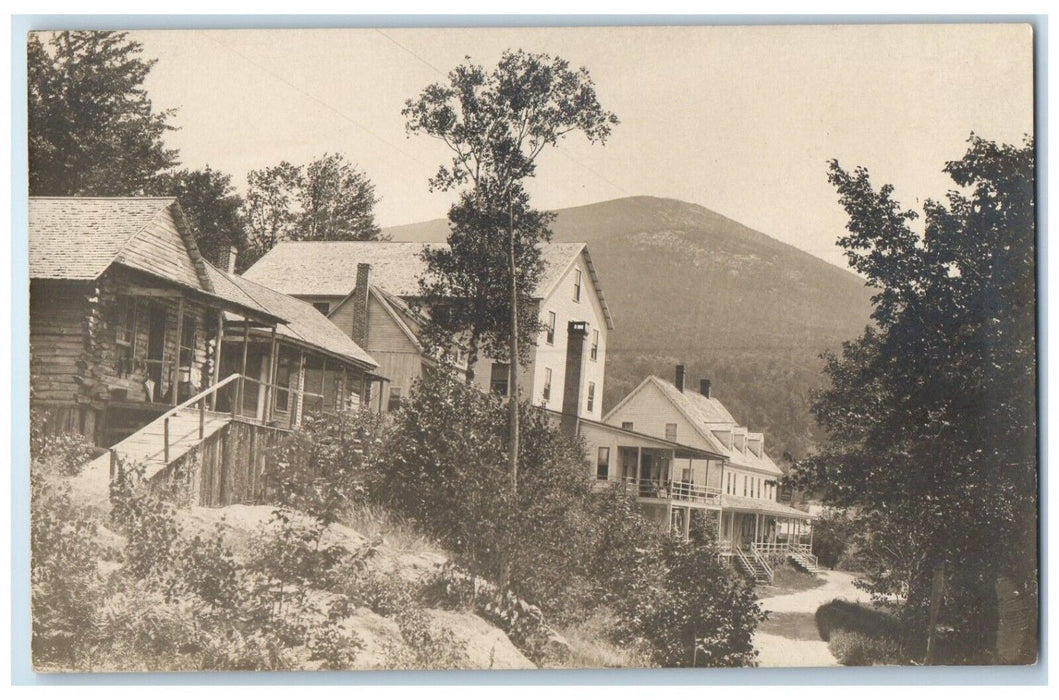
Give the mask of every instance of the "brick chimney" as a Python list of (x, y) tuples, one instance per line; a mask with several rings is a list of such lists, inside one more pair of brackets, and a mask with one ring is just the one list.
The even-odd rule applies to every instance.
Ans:
[(227, 249), (223, 249), (219, 252), (217, 264), (219, 268), (229, 273), (234, 273), (235, 269), (238, 250), (237, 246), (231, 245)]
[(371, 265), (367, 263), (358, 263), (357, 268), (356, 285), (354, 289), (352, 301), (353, 307), (352, 339), (359, 345), (364, 346), (367, 340), (368, 326), (368, 306)]
[(686, 376), (686, 370), (685, 365), (681, 364), (676, 366), (675, 373), (675, 386), (682, 394), (685, 390)]
[(708, 379), (700, 379), (700, 392), (705, 398), (710, 398), (711, 394), (711, 381)]
[(582, 403), (583, 379), (586, 358), (585, 346), (588, 335), (588, 324), (584, 321), (569, 321), (568, 326), (567, 350), (566, 357), (562, 407), (561, 429), (568, 436), (576, 435), (579, 415)]

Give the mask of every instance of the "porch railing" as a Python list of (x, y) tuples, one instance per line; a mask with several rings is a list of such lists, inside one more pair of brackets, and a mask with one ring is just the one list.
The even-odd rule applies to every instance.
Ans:
[(634, 491), (640, 498), (648, 498), (714, 505), (720, 505), (720, 490), (685, 482), (672, 482), (655, 479), (625, 477), (623, 482), (627, 491)]
[(769, 557), (763, 552), (758, 543), (751, 543), (750, 551), (756, 562), (766, 573), (770, 582), (774, 577), (774, 573), (769, 561)]

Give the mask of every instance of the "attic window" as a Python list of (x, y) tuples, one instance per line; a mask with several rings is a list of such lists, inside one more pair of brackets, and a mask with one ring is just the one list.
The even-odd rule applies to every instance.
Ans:
[(634, 430), (634, 422), (630, 421), (624, 421), (621, 425), (622, 429), (630, 431)]
[(677, 423), (667, 423), (665, 426), (665, 439), (672, 442), (675, 442), (677, 438)]
[(579, 302), (581, 300), (582, 278), (582, 273), (580, 269), (576, 269), (575, 272), (574, 292), (573, 299), (575, 302)]
[(325, 316), (329, 315), (330, 311), (330, 302), (313, 302), (312, 306), (318, 311)]

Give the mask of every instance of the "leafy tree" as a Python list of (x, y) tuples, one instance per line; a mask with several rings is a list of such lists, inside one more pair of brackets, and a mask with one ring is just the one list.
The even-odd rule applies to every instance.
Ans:
[(156, 111), (142, 85), (155, 62), (141, 58), (142, 46), (123, 32), (76, 31), (55, 33), (45, 44), (35, 32), (28, 39), (29, 192), (35, 196), (67, 196), (72, 195), (123, 196), (144, 194), (158, 175), (178, 163), (177, 151), (165, 147), (163, 136), (174, 128), (169, 122), (175, 110)]
[[(488, 201), (483, 201), (477, 189), (460, 194), (459, 201), (449, 211), (451, 230), (446, 247), (428, 247), (422, 254), (429, 272), (420, 281), (422, 304), (431, 310), (431, 321), (424, 330), (428, 344), (439, 349), (449, 348), (455, 336), (464, 340), (468, 353), (467, 384), (474, 382), (474, 365), (482, 353), (491, 358), (504, 358), (509, 351), (510, 319), (509, 284), (505, 276), (495, 273), (507, 268), (506, 232), (507, 212), (493, 210), (491, 220)], [(526, 361), (535, 338), (540, 331), (540, 321), (533, 295), (543, 273), (543, 261), (534, 243), (551, 238), (547, 226), (552, 214), (531, 209), (524, 194), (520, 191), (518, 199), (512, 201), (512, 212), (517, 210), (516, 257), (520, 361)]]
[[(430, 182), (431, 188), (449, 190), (469, 184), (474, 196), (462, 199), (449, 214), (454, 229), (456, 264), (428, 270), (428, 275), (451, 275), (461, 267), (504, 280), (507, 291), (507, 351), (505, 355), (509, 365), (509, 451), (510, 479), (517, 490), (519, 442), (518, 380), (520, 345), (535, 343), (536, 329), (534, 325), (519, 333), (520, 306), (532, 292), (532, 262), (540, 256), (537, 244), (547, 239), (547, 218), (529, 209), (523, 182), (535, 174), (537, 157), (548, 147), (554, 147), (566, 134), (580, 130), (590, 142), (605, 142), (618, 119), (601, 107), (587, 69), (572, 70), (564, 58), (506, 50), (492, 72), (468, 61), (449, 72), (448, 84), (436, 83), (425, 88), (417, 98), (407, 100), (403, 112), (409, 134), (426, 134), (442, 141), (453, 153), (450, 165), (442, 165)], [(463, 325), (449, 327), (458, 334), (483, 329), (494, 332), (497, 320), (491, 310), (472, 307), (472, 311), (485, 311), (485, 317), (464, 313), (446, 315)], [(481, 248), (505, 241), (507, 265), (497, 265), (498, 256), (474, 254), (474, 246), (458, 245), (460, 237), (477, 237)], [(531, 265), (529, 273), (519, 274), (519, 265)], [(460, 229), (460, 218), (471, 225)], [(523, 220), (532, 224), (524, 229)]]
[(247, 229), (247, 247), (240, 263), (240, 269), (246, 269), (282, 240), (376, 240), (380, 238), (380, 231), (374, 220), (374, 206), (378, 201), (372, 184), (365, 173), (356, 169), (340, 154), (325, 154), (305, 165), (295, 165), (285, 161), (273, 166), (248, 172), (247, 195), (243, 211)]
[(997, 611), (995, 584), (999, 573), (1014, 577), (1032, 596), (1036, 579), (1036, 399), (1034, 244), (1035, 229), (1034, 146), (1029, 138), (1020, 146), (994, 144), (972, 135), (966, 156), (944, 167), (960, 190), (949, 191), (945, 202), (925, 201), (923, 233), (911, 227), (918, 214), (900, 207), (889, 184), (875, 190), (864, 167), (849, 172), (832, 160), (829, 176), (849, 217), (848, 234), (839, 239), (851, 264), (878, 292), (873, 299), (875, 326), (825, 360), (832, 386), (814, 397), (813, 413), (829, 435), (822, 453), (800, 465), (797, 477), (803, 485), (821, 488), (829, 501), (838, 506), (857, 506), (886, 524), (875, 529), (891, 540), (915, 547), (901, 554), (908, 576), (892, 577), (896, 561), (878, 561), (868, 578), (875, 593), (906, 596), (905, 614), (925, 639), (932, 572), (943, 565), (946, 576), (945, 619), (954, 632), (955, 661), (987, 661), (994, 646)]
[(241, 210), (245, 204), (231, 183), (231, 176), (206, 166), (200, 170), (185, 169), (161, 175), (148, 187), (151, 194), (176, 197), (180, 204), (194, 233), (199, 250), (205, 258), (219, 265), (231, 245), (242, 250), (246, 244), (246, 236)]
[(240, 259), (240, 269), (246, 269), (283, 239), (292, 238), (297, 222), (297, 213), (294, 208), (302, 182), (301, 168), (284, 161), (277, 165), (250, 171), (247, 176), (247, 193), (243, 210), (247, 235), (247, 247)]
[(299, 196), (301, 212), (298, 226), (293, 237), (298, 240), (373, 240), (379, 237), (380, 230), (374, 220), (374, 206), (379, 201), (375, 194), (375, 187), (363, 172), (359, 171), (340, 154), (325, 154), (304, 167)]

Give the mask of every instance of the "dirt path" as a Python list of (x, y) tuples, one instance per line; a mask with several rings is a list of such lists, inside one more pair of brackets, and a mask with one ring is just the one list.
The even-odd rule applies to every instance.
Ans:
[(759, 665), (763, 667), (811, 667), (838, 666), (837, 662), (817, 633), (814, 615), (820, 606), (836, 598), (844, 598), (851, 601), (868, 601), (868, 595), (854, 587), (852, 583), (854, 576), (846, 572), (829, 571), (819, 574), (827, 580), (824, 585), (811, 589), (762, 599), (760, 603), (763, 609), (770, 612), (769, 619), (759, 627), (754, 639), (754, 643), (759, 652)]

